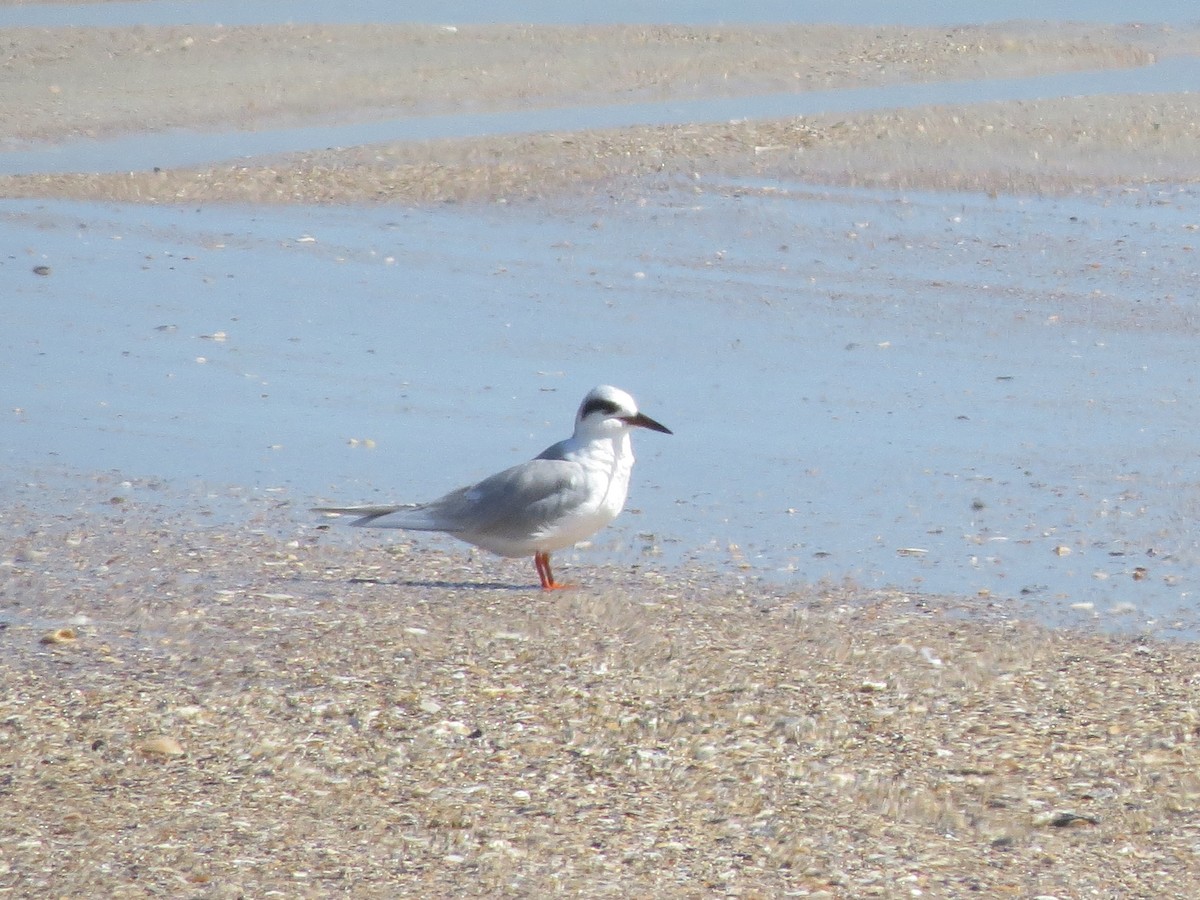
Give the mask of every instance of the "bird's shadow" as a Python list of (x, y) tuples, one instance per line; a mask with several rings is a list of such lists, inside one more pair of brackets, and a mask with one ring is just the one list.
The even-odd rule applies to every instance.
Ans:
[(417, 580), (395, 579), (389, 580), (366, 577), (350, 577), (347, 582), (351, 584), (371, 584), (383, 586), (387, 586), (449, 590), (482, 590), (520, 592), (536, 590), (534, 586), (491, 582), (474, 582), (435, 580)]

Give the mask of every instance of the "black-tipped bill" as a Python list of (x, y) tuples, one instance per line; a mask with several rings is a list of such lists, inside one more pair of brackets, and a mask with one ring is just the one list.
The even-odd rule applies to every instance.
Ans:
[(665, 434), (674, 434), (671, 430), (655, 420), (640, 412), (633, 416), (621, 417), (623, 421), (630, 425), (635, 426), (642, 427)]

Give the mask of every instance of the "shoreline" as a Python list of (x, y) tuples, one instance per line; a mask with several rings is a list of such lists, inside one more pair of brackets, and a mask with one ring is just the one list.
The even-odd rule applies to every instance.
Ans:
[[(102, 136), (177, 128), (249, 130), (314, 123), (625, 101), (733, 97), (755, 93), (1000, 77), (1144, 65), (1165, 56), (1200, 53), (1200, 29), (1015, 24), (974, 28), (927, 29), (790, 26), (775, 28), (528, 27), (296, 26), (239, 28), (11, 29), (10, 92), (0, 92), (0, 117), (11, 123), (11, 139)], [(1192, 158), (1200, 109), (1194, 92), (929, 107), (847, 115), (389, 143), (248, 159), (236, 163), (116, 174), (35, 174), (0, 177), (4, 196), (143, 203), (408, 204), (536, 199), (612, 189), (647, 177), (745, 176), (897, 189), (1062, 193), (1130, 184), (1195, 182)], [(395, 65), (397, 52), (410, 59), (416, 82)]]
[(1068, 25), (1047, 30), (1029, 22), (1005, 26), (926, 28), (781, 25), (698, 28), (679, 26), (375, 26), (331, 25), (4, 29), (8, 45), (7, 90), (0, 94), (0, 115), (14, 139), (47, 140), (171, 129), (253, 130), (327, 119), (349, 121), (470, 111), (483, 112), (641, 100), (731, 97), (764, 93), (1005, 77), (1146, 65), (1164, 53), (1200, 52), (1200, 31)]
[[(1200, 136), (1200, 95), (1090, 97), (1082, 100), (996, 103), (972, 107), (933, 107), (853, 116), (827, 115), (785, 120), (708, 125), (668, 126), (395, 143), (273, 157), (266, 160), (150, 172), (0, 176), (0, 192), (13, 199), (60, 199), (129, 203), (310, 205), (484, 203), (537, 200), (608, 191), (637, 192), (647, 181), (679, 179), (703, 193), (706, 177), (774, 179), (802, 184), (906, 190), (1062, 195), (1159, 184), (1194, 184), (1198, 180), (1189, 149)], [(1046, 149), (1032, 155), (1027, 148), (1029, 132), (1040, 133)], [(1080, 126), (1080, 112), (1090, 112), (1090, 126)]]
[[(0, 832), (0, 891), (86, 896), (656, 896), (1200, 896), (1194, 822), (1200, 809), (1200, 643), (1035, 624), (1014, 615), (1018, 603), (823, 584), (788, 590), (719, 571), (640, 564), (563, 566), (577, 590), (540, 592), (528, 560), (502, 561), (486, 554), (293, 523), (289, 496), (215, 490), (174, 506), (170, 484), (107, 473), (59, 489), (35, 472), (0, 513), (0, 787), (9, 821)], [(4, 196), (168, 203), (427, 203), (560, 198), (597, 190), (644, 191), (675, 177), (707, 190), (706, 177), (827, 178), (829, 183), (1016, 193), (1101, 190), (1167, 180), (1195, 181), (1196, 94), (909, 110), (778, 122), (538, 135), (374, 147), (261, 160), (251, 165), (128, 175), (0, 178)], [(139, 127), (225, 123), (248, 127), (407, 103), (425, 112), (473, 100), (488, 81), (482, 55), (496, 52), (497, 76), (480, 105), (624, 91), (676, 96), (728, 90), (719, 68), (731, 59), (757, 59), (737, 89), (795, 77), (787, 44), (753, 47), (753, 29), (727, 30), (687, 69), (703, 29), (649, 30), (641, 44), (580, 44), (551, 70), (520, 67), (548, 49), (530, 30), (464, 30), (479, 57), (465, 79), (455, 33), (438, 34), (423, 95), (404, 95), (381, 30), (305, 28), (79, 30), (68, 47), (58, 34), (28, 35), (7, 76), (26, 93), (0, 91), (0, 103), (25, 104), (27, 133), (108, 133), (142, 109)], [(848, 81), (881, 76), (924, 34), (928, 77), (1031, 61), (1022, 46), (1040, 47), (1040, 66), (1198, 50), (1198, 31), (1021, 27), (967, 30), (845, 30), (808, 53), (808, 70)], [(212, 80), (242, 78), (261, 65), (252, 88), (207, 107)], [(87, 91), (137, 75), (150, 94), (108, 92), (108, 107)], [(13, 256), (38, 303), (41, 261)], [(318, 74), (335, 70), (350, 76), (322, 98)], [(226, 500), (243, 503), (233, 520), (212, 511)], [(304, 87), (292, 106), (281, 101), (290, 84)], [(977, 56), (961, 37), (985, 40)]]

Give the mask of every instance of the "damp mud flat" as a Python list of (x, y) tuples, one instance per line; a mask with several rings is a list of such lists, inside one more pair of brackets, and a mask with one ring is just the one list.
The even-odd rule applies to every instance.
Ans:
[[(1108, 95), (741, 122), (387, 144), (137, 172), (27, 173), (0, 178), (7, 321), (0, 372), (8, 388), (0, 562), (0, 885), (17, 893), (122, 896), (547, 896), (1197, 896), (1197, 646), (1163, 636), (1195, 633), (1196, 418), (1195, 95), (1182, 90), (1149, 96)], [(969, 30), (780, 31), (781, 42), (753, 30), (463, 31), (478, 66), (464, 70), (454, 32), (406, 33), (428, 62), (425, 91), (385, 73), (389, 34), (320, 27), (83, 30), (11, 34), (10, 146), (174, 127), (249, 129), (351, 116), (442, 113), (456, 104), (595, 103), (606, 96), (735, 96), (801, 84), (841, 85), (1143, 65), (1195, 51), (1188, 28), (1035, 26)], [(612, 380), (676, 434), (638, 443), (630, 510), (590, 548), (555, 559), (575, 591), (534, 591), (530, 561), (500, 561), (448, 542), (326, 528), (306, 510), (322, 502), (419, 501), (533, 454), (562, 435), (584, 389)], [(304, 73), (349, 75), (317, 90)], [(201, 90), (222, 77), (245, 93)]]

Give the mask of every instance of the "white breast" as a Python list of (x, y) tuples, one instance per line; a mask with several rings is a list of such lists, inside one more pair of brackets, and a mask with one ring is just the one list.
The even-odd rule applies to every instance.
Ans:
[(589, 485), (588, 500), (569, 514), (549, 525), (539, 537), (539, 549), (549, 552), (571, 546), (590, 537), (613, 521), (623, 509), (626, 499), (634, 460), (628, 435), (623, 435), (615, 441), (594, 442), (572, 457), (584, 468)]

